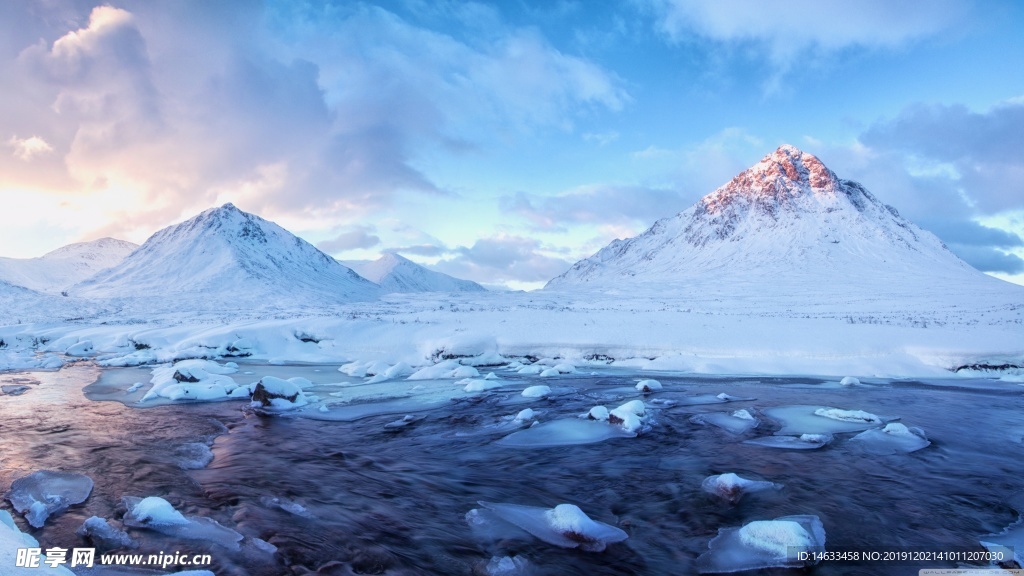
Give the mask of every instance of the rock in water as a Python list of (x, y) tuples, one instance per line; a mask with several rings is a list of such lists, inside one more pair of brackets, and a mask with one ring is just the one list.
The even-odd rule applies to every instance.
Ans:
[(87, 476), (74, 473), (42, 470), (17, 479), (12, 484), (7, 498), (16, 510), (24, 515), (29, 524), (36, 528), (42, 527), (49, 516), (61, 512), (70, 506), (84, 502), (92, 492), (93, 480)]

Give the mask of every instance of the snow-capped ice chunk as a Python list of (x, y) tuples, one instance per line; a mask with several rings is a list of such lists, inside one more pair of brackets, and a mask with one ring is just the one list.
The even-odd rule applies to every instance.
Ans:
[(614, 438), (629, 438), (636, 437), (636, 433), (630, 432), (619, 426), (611, 425), (605, 422), (573, 418), (556, 420), (537, 424), (529, 428), (515, 432), (497, 441), (498, 445), (514, 447), (544, 447), (587, 444), (599, 442)]
[(638, 400), (634, 400), (625, 403), (618, 407), (608, 413), (608, 423), (618, 425), (628, 432), (635, 433), (639, 431), (643, 424), (641, 418), (646, 413), (646, 408), (642, 401)]
[(533, 420), (535, 417), (535, 412), (531, 408), (527, 408), (522, 410), (515, 416), (514, 420), (519, 422), (523, 422)]
[(64, 352), (69, 356), (77, 356), (75, 357), (87, 356), (93, 352), (93, 343), (89, 340), (84, 340), (68, 347)]
[(560, 363), (553, 366), (553, 369), (563, 374), (573, 373), (576, 371), (576, 367), (572, 364), (568, 363)]
[(539, 374), (540, 377), (548, 377), (557, 376), (562, 373), (554, 367), (542, 370)]
[(823, 550), (825, 543), (825, 532), (818, 516), (800, 515), (783, 517), (768, 521), (753, 521), (740, 528), (721, 528), (718, 535), (709, 542), (709, 551), (697, 558), (696, 565), (700, 573), (729, 573), (775, 567), (797, 568), (816, 563), (799, 560), (793, 552), (794, 548), (808, 550)]
[(738, 503), (744, 494), (770, 490), (780, 490), (783, 485), (765, 481), (749, 480), (732, 473), (709, 476), (702, 481), (702, 489), (711, 495), (733, 504)]
[(528, 387), (522, 391), (521, 395), (524, 397), (533, 398), (543, 398), (551, 393), (550, 387), (543, 385), (537, 385)]
[(287, 380), (266, 375), (257, 382), (251, 394), (251, 405), (262, 409), (276, 411), (287, 410), (304, 406), (309, 402), (302, 390), (295, 378)]
[(473, 368), (471, 367), (463, 367), (455, 359), (449, 359), (434, 365), (421, 368), (408, 376), (407, 380), (429, 380), (451, 378), (463, 378), (479, 376), (478, 370), (472, 369), (474, 373), (466, 371), (460, 372), (461, 376), (455, 376), (456, 371), (462, 368)]
[(90, 477), (76, 473), (41, 470), (19, 478), (13, 481), (7, 498), (18, 512), (22, 513), (29, 524), (36, 528), (42, 527), (49, 516), (59, 513), (70, 506), (84, 502), (93, 490), (93, 481)]
[(860, 410), (845, 410), (834, 408), (821, 408), (816, 410), (813, 414), (846, 422), (862, 423), (876, 425), (881, 424), (882, 420), (876, 415)]
[(517, 374), (530, 375), (538, 375), (545, 370), (544, 367), (538, 364), (531, 365), (526, 365), (521, 367), (517, 369)]
[(451, 377), (456, 378), (475, 378), (480, 376), (479, 371), (475, 367), (471, 366), (460, 366), (454, 369), (451, 374)]
[(496, 388), (503, 386), (503, 383), (498, 381), (483, 379), (465, 379), (457, 383), (460, 384), (465, 383), (464, 391), (470, 393), (477, 392), (481, 392)]
[(521, 556), (516, 556), (492, 557), (484, 568), (484, 573), (488, 576), (516, 576), (525, 574), (529, 566), (529, 562)]
[(233, 550), (238, 550), (243, 536), (211, 519), (203, 517), (185, 517), (164, 499), (154, 496), (143, 498), (125, 496), (122, 500), (127, 511), (123, 519), (125, 526), (151, 529), (177, 538), (209, 541)]
[(565, 548), (579, 548), (584, 551), (597, 552), (603, 551), (608, 544), (622, 541), (628, 538), (627, 534), (619, 528), (590, 519), (580, 508), (572, 504), (560, 504), (552, 509), (511, 504), (481, 502), (480, 506), (491, 511), (501, 519), (530, 533), (542, 541)]
[(148, 527), (178, 525), (188, 525), (188, 520), (167, 501), (159, 497), (146, 497), (135, 502), (125, 516), (126, 523), (131, 526)]
[(609, 413), (608, 409), (604, 406), (595, 406), (590, 410), (586, 416), (587, 417), (592, 420), (605, 421), (609, 420)]
[(635, 386), (637, 390), (642, 392), (647, 393), (657, 390), (661, 390), (663, 388), (661, 383), (657, 380), (651, 379), (643, 379), (638, 382)]
[(617, 408), (612, 412), (629, 413), (643, 417), (646, 412), (646, 407), (643, 401), (639, 400), (634, 400), (624, 403)]
[(139, 544), (123, 530), (111, 524), (108, 520), (96, 516), (92, 516), (86, 520), (76, 532), (77, 535), (90, 541), (96, 547), (103, 551), (107, 551), (122, 548), (136, 548)]
[(695, 423), (706, 425), (712, 425), (723, 429), (734, 434), (743, 434), (757, 427), (759, 423), (747, 410), (741, 410), (728, 414), (723, 412), (719, 412), (700, 414), (693, 416), (690, 420)]
[(840, 380), (840, 384), (844, 386), (856, 385), (860, 384), (859, 378), (849, 376), (845, 376)]
[(799, 436), (788, 436), (780, 435), (763, 437), (746, 440), (742, 443), (773, 448), (800, 449), (815, 449), (823, 447), (833, 440), (833, 436), (829, 434), (803, 434)]
[(225, 399), (239, 385), (226, 374), (237, 373), (237, 365), (230, 363), (222, 365), (212, 361), (193, 359), (180, 361), (171, 365), (162, 365), (153, 369), (152, 386), (139, 402), (144, 402), (161, 397), (173, 400), (200, 400), (207, 401)]
[(900, 422), (891, 422), (881, 429), (873, 429), (865, 431), (851, 438), (851, 442), (856, 441), (868, 452), (881, 455), (913, 452), (929, 446), (930, 442), (925, 435), (924, 431), (916, 427), (909, 428)]

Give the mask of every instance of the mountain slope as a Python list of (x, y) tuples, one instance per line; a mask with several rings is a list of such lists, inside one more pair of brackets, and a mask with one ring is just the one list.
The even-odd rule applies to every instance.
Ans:
[(301, 239), (273, 223), (242, 211), (229, 203), (206, 211), (184, 222), (158, 231), (119, 265), (99, 273), (73, 287), (71, 294), (85, 297), (146, 297), (189, 296), (190, 305), (198, 303), (260, 308), (293, 303), (336, 303), (377, 298), (379, 288)]
[(639, 236), (625, 240), (617, 240), (549, 282), (547, 288), (564, 288), (662, 283), (668, 290), (682, 282), (752, 282), (764, 289), (798, 281), (810, 286), (880, 283), (914, 285), (945, 277), (1000, 282), (975, 270), (951, 253), (937, 238), (900, 216), (896, 210), (882, 203), (856, 182), (840, 179), (815, 157), (791, 146), (783, 146), (676, 216), (660, 220)]
[(0, 281), (46, 293), (58, 293), (100, 271), (118, 264), (139, 246), (130, 242), (109, 238), (102, 238), (97, 240), (72, 244), (59, 248), (40, 257), (27, 259), (0, 258)]
[(374, 262), (352, 263), (353, 269), (365, 278), (379, 285), (384, 293), (441, 292), (479, 292), (486, 289), (474, 282), (460, 279), (438, 272), (430, 270), (397, 254), (387, 253)]

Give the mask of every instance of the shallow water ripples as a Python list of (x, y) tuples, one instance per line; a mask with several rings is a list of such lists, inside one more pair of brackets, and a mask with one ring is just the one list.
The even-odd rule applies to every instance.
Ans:
[[(1000, 531), (1018, 517), (1006, 501), (1024, 488), (1019, 442), (1013, 437), (1024, 402), (1021, 393), (883, 382), (854, 388), (819, 385), (817, 380), (703, 378), (658, 376), (666, 390), (646, 397), (653, 424), (648, 434), (594, 444), (543, 448), (506, 447), (494, 444), (509, 428), (491, 428), (526, 405), (541, 411), (544, 422), (585, 413), (600, 398), (608, 404), (639, 396), (628, 391), (634, 378), (618, 376), (560, 378), (557, 382), (578, 392), (521, 404), (514, 390), (497, 389), (481, 401), (449, 402), (408, 426), (389, 430), (383, 426), (399, 416), (377, 416), (350, 422), (321, 422), (301, 418), (246, 416), (236, 402), (133, 409), (111, 402), (91, 402), (81, 397), (81, 387), (93, 376), (82, 368), (64, 370), (66, 383), (41, 384), (20, 397), (0, 397), (4, 437), (11, 446), (3, 455), (3, 481), (42, 467), (89, 473), (97, 483), (92, 497), (35, 533), (44, 543), (69, 547), (81, 543), (72, 533), (88, 515), (120, 518), (119, 497), (161, 495), (187, 515), (208, 516), (248, 536), (265, 539), (279, 548), (273, 559), (245, 548), (238, 554), (135, 530), (144, 550), (210, 550), (219, 574), (264, 576), (306, 572), (336, 561), (337, 573), (470, 574), (493, 556), (520, 555), (528, 559), (537, 574), (685, 574), (719, 529), (787, 515), (814, 514), (822, 518), (829, 546), (869, 549), (882, 546), (977, 547), (977, 535)], [(780, 429), (763, 416), (760, 428), (740, 436), (689, 421), (696, 413), (793, 405), (824, 405), (901, 417), (906, 425), (923, 427), (934, 444), (916, 453), (887, 456), (867, 455), (846, 442), (853, 434), (838, 434), (834, 444), (812, 451), (777, 450), (742, 444), (742, 440)], [(573, 502), (593, 518), (626, 529), (631, 538), (598, 554), (557, 548), (531, 538), (481, 542), (474, 539), (463, 517), (479, 500), (548, 507)], [(712, 499), (699, 487), (706, 476), (725, 472), (785, 484), (783, 490), (750, 495), (733, 507)], [(214, 461), (205, 469), (185, 471), (174, 463), (174, 450), (183, 443), (206, 441), (221, 432), (213, 444)], [(919, 566), (821, 564), (815, 574), (916, 573)], [(757, 400), (731, 403), (665, 406), (652, 401), (722, 393)], [(27, 402), (36, 392), (43, 405)], [(42, 393), (47, 385), (65, 391)]]

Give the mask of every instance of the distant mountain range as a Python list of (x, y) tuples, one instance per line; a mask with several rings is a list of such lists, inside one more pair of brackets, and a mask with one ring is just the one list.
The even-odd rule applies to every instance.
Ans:
[(21, 259), (0, 257), (0, 281), (41, 292), (56, 294), (85, 279), (98, 272), (119, 264), (127, 256), (139, 246), (126, 241), (109, 238), (102, 238), (94, 241), (70, 244), (36, 258)]
[(365, 278), (379, 285), (384, 293), (443, 292), (481, 292), (486, 290), (483, 286), (471, 281), (458, 279), (442, 273), (430, 270), (397, 254), (387, 253), (377, 260), (365, 262), (347, 262), (348, 265)]

